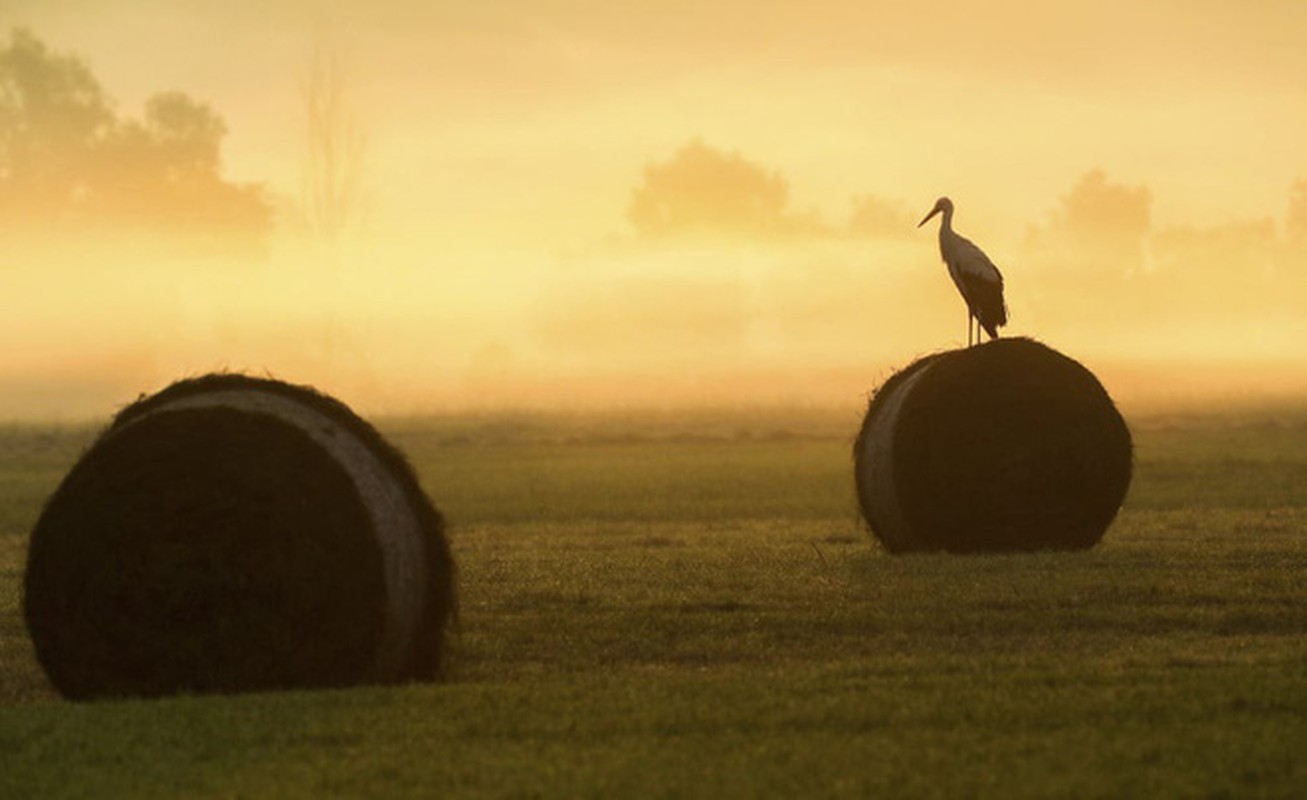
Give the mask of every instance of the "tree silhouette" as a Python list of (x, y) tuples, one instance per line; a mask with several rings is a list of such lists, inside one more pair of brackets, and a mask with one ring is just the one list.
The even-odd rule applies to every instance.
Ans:
[(20, 29), (11, 33), (9, 46), (0, 51), (0, 214), (51, 217), (68, 213), (84, 191), (101, 147), (115, 122), (108, 99), (85, 65), (75, 58), (53, 54), (29, 32)]
[(1104, 170), (1095, 169), (1083, 174), (1070, 192), (1061, 198), (1060, 206), (1054, 217), (1053, 232), (1060, 241), (1089, 262), (1101, 265), (1105, 258), (1111, 261), (1108, 265), (1124, 270), (1141, 267), (1143, 259), (1143, 247), (1151, 226), (1151, 191), (1145, 186), (1129, 187), (1109, 181)]
[(695, 139), (680, 148), (668, 162), (646, 166), (642, 185), (635, 190), (626, 216), (639, 234), (650, 239), (699, 234), (766, 237), (811, 233), (821, 229), (820, 222), (811, 215), (794, 215), (787, 211), (788, 185), (782, 176), (746, 160), (736, 153), (725, 153)]
[(914, 233), (914, 220), (902, 202), (888, 199), (872, 194), (862, 194), (853, 199), (854, 208), (849, 221), (849, 232), (857, 236), (884, 238), (894, 238), (910, 236)]
[(148, 99), (142, 120), (120, 119), (113, 113), (111, 100), (85, 64), (76, 57), (54, 53), (28, 30), (14, 30), (0, 52), (0, 224), (31, 229), (134, 227), (202, 235), (218, 246), (243, 246), (266, 235), (271, 225), (271, 210), (261, 186), (233, 184), (221, 178), (220, 149), (227, 129), (218, 114), (179, 91), (157, 94)]

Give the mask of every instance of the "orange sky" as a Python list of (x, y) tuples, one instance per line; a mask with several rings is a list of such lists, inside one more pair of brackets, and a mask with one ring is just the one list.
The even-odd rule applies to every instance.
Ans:
[[(642, 405), (669, 374), (686, 379), (677, 401), (739, 399), (753, 376), (842, 375), (824, 402), (918, 353), (958, 344), (963, 314), (926, 229), (892, 242), (816, 241), (647, 248), (635, 242), (624, 212), (647, 164), (664, 162), (694, 138), (784, 176), (791, 209), (841, 223), (857, 195), (870, 193), (902, 204), (916, 221), (942, 193), (958, 202), (958, 228), (983, 246), (1006, 272), (1014, 333), (1040, 336), (1072, 355), (1101, 364), (1208, 355), (1221, 362), (1296, 363), (1305, 325), (1283, 309), (1230, 321), (1177, 317), (1152, 328), (1069, 326), (1052, 308), (1026, 245), (1031, 227), (1048, 225), (1060, 199), (1090, 168), (1151, 192), (1153, 230), (1267, 219), (1283, 234), (1292, 183), (1306, 176), (1307, 4), (1295, 1), (889, 3), (839, 0), (627, 3), (525, 1), (320, 3), (297, 0), (208, 4), (7, 0), (0, 27), (27, 26), (53, 48), (82, 56), (124, 113), (135, 113), (152, 92), (177, 88), (211, 105), (228, 122), (224, 173), (296, 198), (304, 161), (300, 85), (315, 46), (339, 55), (348, 75), (347, 97), (366, 136), (366, 224), (332, 256), (282, 237), (255, 281), (149, 263), (81, 301), (31, 275), (23, 311), (10, 314), (6, 335), (40, 343), (0, 363), (0, 377), (17, 397), (0, 414), (91, 413), (114, 393), (146, 391), (176, 375), (221, 367), (268, 370), (353, 394), (380, 409), (511, 403), (547, 382), (558, 402), (611, 401)], [(78, 401), (69, 375), (116, 377)], [(933, 270), (934, 285), (893, 276)], [(804, 391), (791, 386), (778, 399), (804, 401)], [(859, 315), (858, 294), (877, 297)], [(909, 302), (879, 295), (914, 291)], [(333, 262), (331, 281), (314, 281)]]

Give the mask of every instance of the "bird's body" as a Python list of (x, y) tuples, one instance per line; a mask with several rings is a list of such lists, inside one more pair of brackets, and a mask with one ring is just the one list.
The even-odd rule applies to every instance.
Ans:
[(948, 198), (942, 197), (918, 226), (923, 225), (937, 213), (942, 213), (942, 221), (939, 231), (939, 243), (941, 256), (947, 267), (949, 274), (968, 307), (968, 346), (972, 340), (971, 319), (975, 320), (992, 339), (997, 337), (999, 328), (1007, 323), (1007, 311), (1003, 295), (1003, 278), (998, 269), (979, 247), (952, 229), (953, 204)]

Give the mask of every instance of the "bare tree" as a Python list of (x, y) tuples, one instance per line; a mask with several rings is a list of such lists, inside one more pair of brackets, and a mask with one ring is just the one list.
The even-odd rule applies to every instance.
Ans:
[(1307, 244), (1307, 179), (1299, 179), (1292, 185), (1287, 222), (1287, 231), (1290, 241), (1296, 244)]
[(306, 117), (306, 161), (303, 174), (302, 197), (308, 224), (317, 236), (333, 244), (350, 226), (358, 223), (362, 205), (361, 178), (366, 146), (365, 136), (349, 103), (346, 79), (339, 57), (318, 46), (312, 56), (307, 77), (302, 81), (301, 91)]

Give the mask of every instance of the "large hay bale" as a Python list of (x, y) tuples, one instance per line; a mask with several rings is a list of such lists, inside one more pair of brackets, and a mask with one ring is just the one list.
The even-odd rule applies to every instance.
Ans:
[(1098, 380), (1079, 363), (1033, 340), (1013, 338), (923, 357), (891, 377), (873, 396), (854, 447), (854, 471), (860, 509), (875, 535), (890, 552), (942, 550), (962, 552), (1089, 548), (1100, 540), (1122, 504), (1132, 473), (1132, 447), (1129, 429)]
[(439, 672), (446, 625), (454, 610), (453, 564), (439, 512), (430, 504), (405, 458), (345, 405), (309, 388), (227, 373), (181, 381), (122, 410), (68, 474), (49, 500), (32, 533), (25, 585), (25, 615), (38, 658), (55, 687), (66, 697), (149, 696), (181, 692), (229, 692), (433, 679)]

